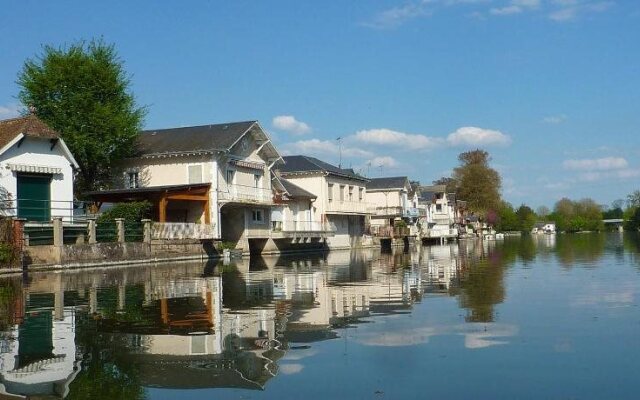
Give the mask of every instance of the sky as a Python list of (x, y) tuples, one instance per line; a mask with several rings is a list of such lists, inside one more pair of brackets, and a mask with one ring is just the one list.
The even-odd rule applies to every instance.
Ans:
[(514, 205), (551, 206), (559, 199), (591, 197), (606, 205), (640, 187), (640, 2), (629, 0), (383, 0), (362, 1), (326, 0), (320, 2), (260, 0), (164, 2), (152, 1), (111, 1), (107, 2), (0, 0), (0, 120), (19, 114), (16, 78), (25, 60), (40, 55), (44, 44), (62, 47), (83, 39), (100, 38), (114, 44), (131, 78), (131, 88), (139, 104), (147, 107), (146, 128), (166, 128), (258, 119), (282, 154), (308, 154), (355, 170), (369, 177), (406, 175), (425, 184), (451, 173), (461, 152), (481, 147), (492, 155), (492, 166), (502, 174), (502, 196)]

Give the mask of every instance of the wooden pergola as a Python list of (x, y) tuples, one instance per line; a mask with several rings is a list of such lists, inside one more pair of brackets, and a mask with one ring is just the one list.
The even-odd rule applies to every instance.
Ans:
[(154, 205), (154, 209), (158, 210), (158, 222), (166, 222), (167, 216), (167, 206), (170, 201), (194, 201), (203, 203), (205, 224), (211, 224), (210, 209), (210, 183), (202, 183), (198, 184), (192, 184), (148, 187), (125, 189), (117, 189), (88, 192), (84, 194), (85, 197), (95, 202), (99, 209), (103, 203), (119, 203), (137, 201), (148, 201)]

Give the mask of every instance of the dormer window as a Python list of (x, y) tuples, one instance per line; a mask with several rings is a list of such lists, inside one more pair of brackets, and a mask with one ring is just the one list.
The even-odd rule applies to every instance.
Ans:
[(129, 171), (128, 174), (127, 186), (131, 189), (138, 188), (140, 187), (139, 182), (139, 172), (137, 171)]

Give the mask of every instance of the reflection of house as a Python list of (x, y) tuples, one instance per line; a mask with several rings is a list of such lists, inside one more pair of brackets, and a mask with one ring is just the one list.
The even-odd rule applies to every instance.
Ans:
[(369, 213), (366, 198), (366, 187), (367, 179), (357, 174), (352, 170), (340, 168), (311, 157), (297, 155), (284, 157), (285, 164), (279, 167), (278, 174), (292, 183), (315, 195), (316, 199), (310, 211), (311, 220), (326, 222), (336, 229), (333, 236), (327, 239), (328, 246), (334, 248), (359, 246), (365, 230), (365, 216)]
[[(366, 193), (367, 201), (370, 205), (372, 230), (377, 231), (385, 231), (386, 227), (395, 227), (400, 221), (404, 221), (402, 225), (412, 226), (420, 215), (416, 198), (410, 197), (414, 192), (407, 177), (385, 177), (383, 178), (372, 178), (367, 184), (367, 191)], [(384, 236), (392, 236), (388, 234)]]
[(456, 219), (454, 201), (450, 201), (449, 196), (446, 192), (446, 185), (436, 185), (432, 186), (420, 186), (419, 201), (420, 206), (425, 208), (426, 216), (420, 219), (421, 227), (421, 237), (424, 239), (444, 239), (457, 237), (458, 231), (455, 227)]
[(0, 214), (16, 216), (34, 221), (49, 221), (53, 217), (62, 217), (68, 221), (73, 215), (73, 193), (74, 171), (78, 165), (59, 134), (54, 131), (33, 115), (0, 121)]
[[(75, 331), (75, 316), (73, 311), (67, 309), (56, 312), (50, 309), (31, 306), (25, 314), (23, 321), (10, 332), (8, 336), (0, 337), (0, 395), (7, 394), (29, 397), (34, 396), (52, 396), (56, 398), (64, 398), (68, 392), (70, 383), (78, 372), (76, 356)], [(51, 296), (36, 295), (31, 299), (32, 303), (37, 303), (39, 298), (48, 304)]]

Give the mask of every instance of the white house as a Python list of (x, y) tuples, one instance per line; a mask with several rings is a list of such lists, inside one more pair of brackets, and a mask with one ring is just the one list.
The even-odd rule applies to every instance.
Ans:
[(457, 237), (459, 231), (455, 228), (456, 218), (455, 201), (447, 194), (445, 185), (436, 185), (432, 186), (421, 186), (419, 196), (419, 205), (426, 210), (426, 215), (420, 218), (421, 232), (421, 238), (426, 239), (444, 239)]
[(410, 227), (414, 225), (420, 215), (424, 215), (418, 207), (418, 200), (412, 187), (407, 177), (382, 177), (380, 178), (371, 178), (366, 187), (366, 194), (367, 202), (370, 203), (371, 221), (371, 226), (373, 231), (384, 231), (386, 227), (393, 227), (401, 220)]
[(304, 190), (317, 196), (310, 210), (310, 220), (330, 224), (336, 233), (327, 239), (327, 243), (330, 248), (347, 248), (362, 245), (361, 241), (365, 230), (365, 218), (369, 213), (369, 206), (366, 199), (366, 186), (368, 179), (356, 174), (353, 170), (340, 168), (309, 156), (296, 155), (284, 157), (284, 164), (278, 167), (278, 175)]
[(66, 221), (73, 217), (73, 200), (74, 170), (80, 167), (59, 134), (50, 128), (33, 114), (27, 116), (0, 121), (0, 215), (21, 217), (31, 221), (50, 221), (52, 217), (61, 217)]

